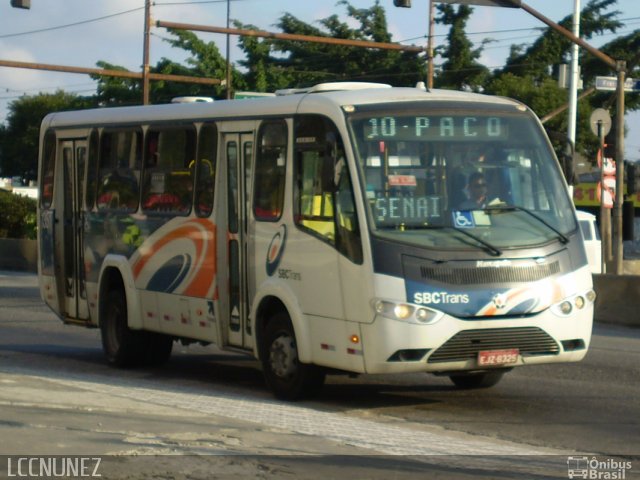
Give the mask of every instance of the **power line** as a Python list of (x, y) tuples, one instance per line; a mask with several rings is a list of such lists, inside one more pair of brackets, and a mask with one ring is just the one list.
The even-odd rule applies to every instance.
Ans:
[(9, 38), (52, 31), (58, 30), (75, 26), (87, 24), (135, 12), (140, 10), (144, 10), (144, 7), (139, 7), (137, 8), (91, 19), (84, 20), (68, 24), (51, 27), (35, 30), (10, 34), (0, 35), (0, 39)]

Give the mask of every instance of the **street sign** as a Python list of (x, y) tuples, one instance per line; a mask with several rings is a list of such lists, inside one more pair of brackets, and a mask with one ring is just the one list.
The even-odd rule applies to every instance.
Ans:
[[(615, 91), (617, 87), (617, 78), (612, 76), (597, 76), (595, 86), (596, 90), (605, 91)], [(635, 92), (640, 91), (640, 80), (629, 78), (625, 79), (625, 86), (624, 90), (628, 92)]]
[(599, 182), (597, 192), (598, 200), (602, 202), (602, 206), (609, 209), (613, 208), (615, 196), (615, 184), (616, 182), (615, 177), (605, 176), (603, 182)]
[(603, 138), (609, 133), (612, 125), (612, 121), (610, 116), (607, 110), (600, 108), (596, 108), (592, 113), (590, 117), (590, 126), (592, 133), (597, 136), (602, 135)]

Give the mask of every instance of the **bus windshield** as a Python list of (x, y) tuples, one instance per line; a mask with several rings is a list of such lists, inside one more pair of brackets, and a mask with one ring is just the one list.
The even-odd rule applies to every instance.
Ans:
[(566, 234), (576, 229), (571, 201), (550, 145), (534, 117), (528, 112), (510, 108), (473, 104), (469, 107), (428, 105), (413, 103), (390, 108), (378, 105), (353, 108), (348, 120), (369, 210), (370, 223), (375, 234), (421, 246), (437, 248), (483, 248), (498, 256), (502, 249), (538, 245), (557, 240), (567, 242)]

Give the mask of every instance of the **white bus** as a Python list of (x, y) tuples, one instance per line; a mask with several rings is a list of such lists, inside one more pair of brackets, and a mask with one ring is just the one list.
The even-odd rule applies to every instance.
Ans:
[[(212, 343), (223, 349), (243, 350), (260, 360), (267, 383), (278, 398), (295, 399), (317, 392), (327, 373), (377, 373), (428, 372), (449, 376), (455, 385), (465, 388), (491, 387), (513, 366), (580, 361), (589, 349), (595, 294), (576, 215), (556, 157), (539, 121), (527, 107), (513, 100), (459, 92), (389, 87), (385, 85), (338, 83), (284, 91), (270, 98), (101, 109), (49, 114), (42, 122), (39, 176), (39, 276), (42, 298), (64, 322), (100, 328), (107, 362), (119, 367), (161, 363), (169, 359), (173, 341)], [(476, 186), (487, 201), (470, 205)]]

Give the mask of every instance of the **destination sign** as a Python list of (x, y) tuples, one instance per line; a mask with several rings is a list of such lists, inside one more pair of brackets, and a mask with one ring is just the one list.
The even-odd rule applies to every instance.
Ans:
[(421, 224), (432, 218), (440, 216), (440, 197), (434, 196), (412, 196), (408, 197), (376, 197), (373, 204), (374, 209), (374, 213), (379, 224), (391, 224), (396, 225), (401, 223), (412, 224)]
[(409, 140), (496, 140), (507, 139), (510, 121), (506, 118), (493, 116), (385, 116), (370, 118), (363, 123), (364, 137), (368, 139)]

